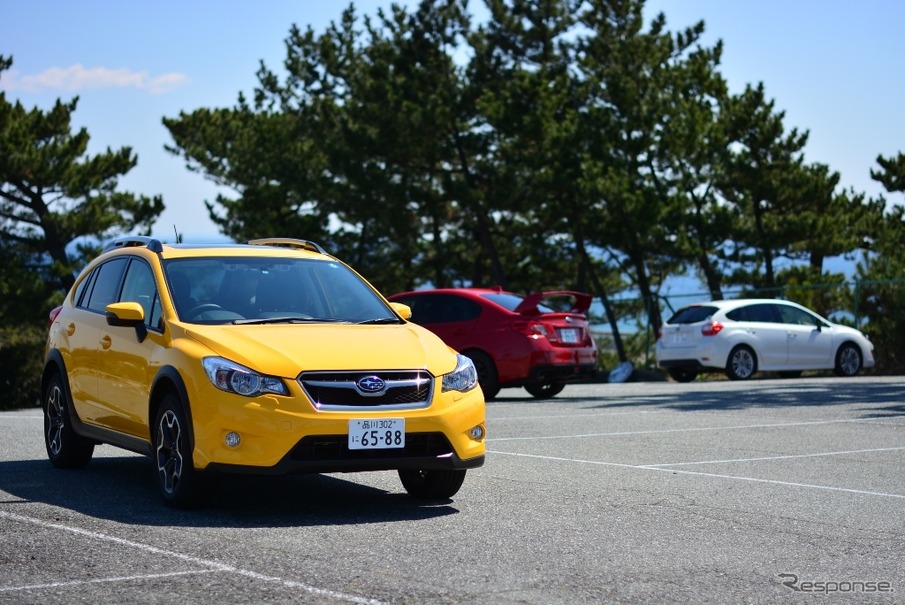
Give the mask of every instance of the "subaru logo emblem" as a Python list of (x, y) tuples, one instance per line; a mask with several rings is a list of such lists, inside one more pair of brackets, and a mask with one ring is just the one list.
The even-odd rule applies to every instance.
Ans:
[(385, 381), (377, 376), (367, 376), (359, 379), (356, 383), (357, 387), (364, 393), (372, 394), (381, 392), (385, 389), (386, 385)]

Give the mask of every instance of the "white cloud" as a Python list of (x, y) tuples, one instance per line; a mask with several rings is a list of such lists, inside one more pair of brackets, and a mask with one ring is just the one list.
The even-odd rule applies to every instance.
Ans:
[(0, 74), (0, 89), (30, 92), (59, 91), (76, 92), (86, 90), (105, 88), (124, 88), (128, 87), (146, 90), (152, 94), (163, 94), (185, 85), (190, 81), (186, 74), (175, 72), (152, 77), (147, 71), (136, 72), (126, 68), (113, 69), (101, 67), (87, 69), (79, 63), (68, 67), (53, 67), (35, 75), (20, 75), (14, 68)]

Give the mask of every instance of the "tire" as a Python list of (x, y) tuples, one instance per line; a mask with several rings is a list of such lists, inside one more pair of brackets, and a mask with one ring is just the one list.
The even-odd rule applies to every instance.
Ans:
[(59, 468), (82, 468), (89, 463), (93, 455), (95, 445), (76, 434), (73, 428), (71, 418), (71, 405), (62, 379), (59, 374), (54, 374), (47, 383), (42, 400), (45, 444), (49, 460), (55, 466)]
[(464, 481), (466, 474), (466, 470), (435, 470), (401, 469), (398, 472), (402, 485), (410, 496), (420, 499), (443, 500), (451, 498), (458, 492)]
[(196, 470), (193, 465), (192, 450), (189, 428), (183, 407), (178, 397), (170, 393), (163, 399), (157, 412), (153, 429), (153, 441), (157, 483), (161, 498), (166, 505), (176, 508), (190, 509), (198, 507), (204, 502), (208, 482), (201, 471)]
[(857, 375), (861, 371), (863, 364), (863, 358), (859, 347), (851, 342), (846, 342), (841, 345), (836, 355), (834, 372), (839, 376), (849, 377)]
[(484, 395), (486, 401), (492, 400), (496, 397), (500, 390), (497, 370), (493, 361), (487, 354), (480, 351), (470, 351), (463, 353), (471, 359), (475, 366), (478, 376), (478, 380)]
[(668, 375), (675, 381), (681, 383), (686, 383), (694, 381), (697, 377), (698, 373), (694, 370), (678, 368), (673, 368), (668, 370)]
[(726, 372), (727, 377), (731, 380), (748, 380), (757, 372), (757, 361), (756, 356), (751, 348), (745, 345), (737, 345), (730, 353), (727, 361)]
[(538, 399), (546, 399), (554, 397), (564, 389), (565, 384), (560, 382), (554, 382), (552, 383), (541, 383), (526, 385), (524, 387), (529, 394)]

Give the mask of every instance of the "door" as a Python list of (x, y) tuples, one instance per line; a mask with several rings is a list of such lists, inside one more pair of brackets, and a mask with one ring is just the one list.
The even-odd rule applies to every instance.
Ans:
[(788, 335), (789, 349), (788, 365), (792, 369), (825, 369), (833, 367), (832, 351), (833, 341), (830, 331), (823, 329), (829, 327), (822, 319), (799, 308), (782, 305), (778, 305), (781, 316)]
[(729, 312), (726, 317), (741, 322), (737, 328), (745, 332), (745, 338), (741, 341), (751, 344), (755, 349), (758, 359), (758, 369), (767, 370), (782, 368), (788, 359), (788, 336), (787, 327), (781, 321), (781, 317), (772, 303), (755, 303)]
[(162, 345), (161, 317), (159, 292), (150, 266), (143, 259), (133, 258), (127, 269), (121, 293), (116, 302), (138, 302), (144, 310), (146, 335), (140, 340), (135, 327), (105, 325), (101, 330), (100, 349), (98, 356), (98, 384), (99, 402), (105, 413), (97, 419), (99, 424), (109, 428), (145, 439), (150, 439), (149, 430), (148, 406), (150, 384), (157, 370), (155, 349)]
[(98, 359), (102, 332), (106, 327), (105, 309), (107, 304), (115, 302), (128, 259), (122, 257), (111, 260), (97, 267), (86, 280), (86, 286), (83, 292), (78, 293), (74, 302), (77, 308), (72, 322), (64, 327), (69, 336), (69, 349), (72, 356), (72, 370), (70, 374), (70, 386), (74, 406), (80, 419), (89, 423), (98, 424), (98, 418), (104, 414), (98, 391)]
[(450, 294), (426, 294), (400, 301), (412, 308), (412, 321), (427, 328), (436, 334), (448, 345), (457, 350), (462, 350), (468, 348), (473, 331), (481, 312), (481, 306), (477, 303), (466, 298)]

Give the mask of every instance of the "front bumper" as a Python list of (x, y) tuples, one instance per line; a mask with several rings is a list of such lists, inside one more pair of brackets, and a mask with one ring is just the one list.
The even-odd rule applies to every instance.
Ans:
[[(193, 405), (195, 447), (193, 451), (194, 466), (199, 469), (232, 473), (271, 475), (310, 472), (344, 472), (401, 469), (461, 469), (482, 466), (485, 454), (484, 438), (476, 439), (469, 435), (475, 426), (485, 427), (485, 406), (482, 391), (476, 388), (466, 393), (454, 392), (435, 393), (430, 405), (420, 409), (386, 410), (371, 407), (328, 411), (315, 409), (296, 382), (290, 386), (290, 397), (265, 396), (249, 399), (204, 388), (204, 405)], [(403, 449), (349, 450), (348, 445), (349, 421), (355, 419), (405, 418), (406, 445)], [(238, 447), (228, 447), (226, 437), (230, 432), (239, 434), (240, 440)]]
[(304, 438), (276, 465), (264, 468), (230, 464), (214, 463), (209, 464), (207, 470), (214, 472), (241, 474), (276, 475), (303, 473), (354, 472), (408, 469), (431, 470), (450, 470), (476, 468), (483, 465), (485, 458), (484, 454), (468, 459), (459, 458), (444, 435), (435, 433), (406, 433), (406, 447), (401, 449), (364, 451), (348, 449), (346, 435), (309, 436)]

